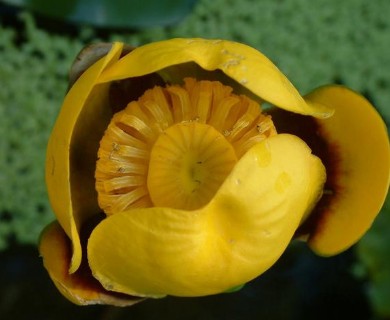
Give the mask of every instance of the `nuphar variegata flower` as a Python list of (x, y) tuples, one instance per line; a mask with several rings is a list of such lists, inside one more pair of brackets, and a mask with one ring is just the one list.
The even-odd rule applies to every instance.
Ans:
[[(324, 86), (303, 97), (276, 67), (261, 53), (245, 45), (228, 41), (196, 39), (172, 39), (132, 49), (120, 43), (96, 45), (85, 49), (72, 67), (70, 88), (50, 138), (47, 154), (46, 179), (51, 203), (58, 220), (47, 227), (42, 234), (40, 249), (46, 268), (57, 287), (67, 298), (78, 304), (104, 303), (118, 305), (129, 305), (148, 297), (209, 295), (229, 291), (259, 276), (275, 263), (293, 238), (304, 239), (316, 253), (326, 256), (337, 254), (353, 245), (367, 231), (382, 205), (389, 186), (389, 141), (384, 123), (370, 103), (360, 95), (342, 86)], [(273, 107), (262, 110), (264, 102)]]

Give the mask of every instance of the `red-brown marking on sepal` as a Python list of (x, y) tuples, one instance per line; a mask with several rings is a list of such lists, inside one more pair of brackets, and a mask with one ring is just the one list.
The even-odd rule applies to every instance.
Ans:
[(101, 220), (102, 216), (95, 216), (85, 224), (81, 231), (81, 236), (83, 252), (83, 259), (80, 267), (74, 274), (69, 274), (69, 267), (72, 256), (72, 245), (70, 240), (57, 222), (55, 222), (46, 227), (41, 236), (40, 245), (40, 252), (44, 260), (44, 264), (51, 278), (56, 286), (63, 295), (75, 304), (82, 305), (105, 304), (119, 306), (130, 306), (145, 299), (120, 293), (108, 291), (94, 278), (88, 264), (86, 250), (86, 244), (90, 234), (94, 228)]
[(276, 108), (269, 111), (278, 133), (289, 133), (297, 136), (306, 142), (311, 149), (313, 154), (320, 158), (326, 168), (327, 178), (324, 186), (324, 190), (323, 194), (309, 215), (296, 231), (295, 237), (304, 237), (321, 232), (321, 227), (323, 223), (332, 212), (332, 206), (338, 199), (342, 191), (342, 187), (339, 183), (341, 158), (340, 160), (339, 146), (333, 141), (328, 140), (325, 133), (318, 120), (312, 117), (289, 112)]

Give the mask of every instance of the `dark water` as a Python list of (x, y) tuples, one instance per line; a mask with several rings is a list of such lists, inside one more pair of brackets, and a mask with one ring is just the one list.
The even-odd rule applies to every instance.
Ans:
[(200, 298), (177, 298), (171, 297), (158, 300), (148, 300), (132, 307), (120, 308), (105, 306), (78, 307), (70, 303), (58, 293), (43, 267), (37, 251), (35, 247), (14, 245), (7, 251), (0, 253), (0, 320), (14, 319), (96, 319), (106, 320), (129, 319), (198, 319), (202, 320), (221, 319), (264, 319), (268, 320), (313, 319), (370, 319), (370, 310), (364, 290), (364, 283), (354, 278), (349, 271), (354, 261), (353, 250), (333, 258), (320, 258), (315, 256), (302, 244), (291, 246), (276, 265), (262, 276), (248, 284), (239, 292)]

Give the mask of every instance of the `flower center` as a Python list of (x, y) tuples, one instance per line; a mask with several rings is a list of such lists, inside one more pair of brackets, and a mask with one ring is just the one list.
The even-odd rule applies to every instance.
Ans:
[(209, 125), (193, 122), (176, 124), (167, 129), (157, 140), (151, 152), (148, 179), (148, 187), (151, 199), (155, 206), (191, 209), (196, 209), (208, 203), (232, 169), (237, 160), (236, 154), (232, 146), (222, 134)]
[(198, 81), (189, 77), (182, 86), (172, 85), (164, 88), (158, 86), (148, 90), (136, 101), (130, 102), (125, 109), (114, 115), (100, 143), (95, 174), (99, 205), (107, 215), (133, 208), (159, 206), (191, 210), (204, 206), (214, 195), (241, 156), (255, 144), (277, 133), (270, 117), (261, 113), (261, 109), (258, 103), (243, 95), (239, 96), (232, 93), (232, 88), (223, 85), (217, 81)]

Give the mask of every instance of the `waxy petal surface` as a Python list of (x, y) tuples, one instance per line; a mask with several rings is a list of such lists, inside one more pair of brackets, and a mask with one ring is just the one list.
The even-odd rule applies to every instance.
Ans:
[(70, 267), (71, 272), (76, 271), (80, 264), (82, 255), (79, 234), (80, 226), (86, 219), (100, 210), (97, 205), (96, 196), (94, 188), (94, 168), (99, 140), (110, 118), (109, 111), (107, 105), (108, 85), (97, 85), (97, 79), (104, 69), (119, 59), (123, 44), (118, 43), (113, 45), (110, 52), (82, 74), (76, 83), (71, 88), (66, 97), (48, 143), (46, 159), (46, 183), (52, 208), (65, 232), (72, 239), (73, 249), (73, 255)]
[(305, 97), (307, 100), (329, 106), (335, 109), (335, 113), (333, 117), (323, 120), (317, 120), (320, 130), (320, 135), (324, 137), (337, 156), (334, 173), (336, 177), (331, 177), (335, 182), (334, 190), (328, 190), (326, 207), (319, 212), (313, 212), (321, 216), (315, 217), (316, 224), (309, 236), (308, 242), (311, 248), (318, 254), (327, 256), (336, 254), (347, 249), (360, 239), (369, 228), (382, 207), (389, 187), (390, 167), (390, 152), (388, 134), (385, 124), (373, 106), (362, 96), (342, 86), (325, 86), (314, 91)]
[(333, 110), (325, 106), (313, 107), (305, 102), (296, 89), (271, 61), (260, 52), (244, 44), (223, 40), (189, 39), (172, 39), (142, 46), (132, 51), (103, 73), (99, 81), (103, 83), (113, 81), (145, 75), (160, 71), (165, 68), (190, 62), (194, 62), (204, 69), (209, 71), (220, 70), (228, 76), (237, 82), (237, 86), (243, 86), (262, 99), (289, 111), (321, 118), (332, 116)]
[(188, 211), (165, 208), (135, 209), (112, 215), (101, 222), (92, 232), (88, 245), (88, 260), (94, 275), (106, 289), (133, 295), (159, 297), (166, 295), (187, 296), (198, 296), (219, 293), (240, 285), (256, 277), (268, 269), (280, 256), (287, 246), (306, 211), (319, 198), (325, 178), (325, 170), (320, 160), (311, 154), (311, 151), (303, 141), (293, 135), (276, 135), (254, 146), (242, 157), (209, 204), (199, 210)]

